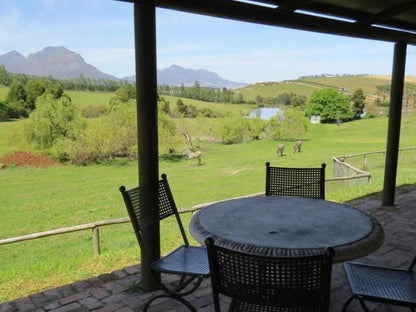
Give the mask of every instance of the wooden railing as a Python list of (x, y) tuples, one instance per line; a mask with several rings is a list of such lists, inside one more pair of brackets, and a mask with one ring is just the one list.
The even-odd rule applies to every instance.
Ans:
[[(131, 222), (128, 217), (122, 218), (105, 220), (67, 227), (41, 232), (39, 232), (21, 236), (8, 238), (4, 239), (0, 239), (0, 245), (3, 245), (41, 238), (51, 236), (70, 233), (72, 232), (88, 230), (92, 230), (94, 256), (100, 254), (100, 247), (99, 228), (105, 226), (106, 226)], [(366, 166), (366, 159), (367, 155), (381, 153), (385, 153), (385, 151), (377, 151), (375, 152), (368, 152), (350, 155), (334, 157), (334, 162), (338, 162), (357, 173), (356, 175), (344, 177), (338, 177), (328, 178), (324, 181), (328, 182), (361, 178), (367, 178), (369, 182), (371, 178), (370, 173), (358, 169), (345, 162), (346, 159), (351, 157), (362, 156), (364, 157), (364, 166)], [(215, 203), (233, 199), (254, 197), (259, 196), (263, 196), (264, 192), (257, 193), (228, 199), (219, 201), (206, 203), (195, 205), (189, 208), (181, 209), (179, 213), (193, 213), (207, 206)], [(416, 149), (416, 147), (412, 147), (408, 148), (400, 149), (400, 152), (407, 150)]]
[[(338, 156), (333, 158), (334, 164), (335, 169), (337, 165), (342, 166), (355, 173), (355, 174), (347, 176), (335, 177), (327, 179), (327, 181), (343, 181), (364, 178), (366, 178), (368, 183), (371, 181), (371, 173), (356, 168), (347, 162), (348, 158), (358, 157), (363, 156), (363, 168), (368, 168), (367, 163), (367, 157), (370, 155), (379, 154), (383, 154), (384, 159), (385, 157), (386, 151), (376, 151), (372, 152), (366, 152), (348, 155)], [(412, 147), (399, 149), (399, 159), (400, 159), (404, 151), (414, 150), (416, 151), (416, 146)], [(416, 162), (416, 153), (414, 159)]]
[[(88, 230), (92, 230), (93, 244), (93, 251), (96, 256), (100, 254), (100, 247), (99, 228), (105, 226), (125, 223), (129, 223), (130, 219), (127, 217), (125, 218), (121, 218), (98, 221), (79, 225), (61, 228), (47, 231), (34, 233), (26, 235), (8, 238), (0, 240), (0, 245), (3, 245), (31, 240), (57, 235), (80, 231)], [(205, 207), (214, 203), (221, 202), (227, 200), (222, 200), (220, 201), (200, 204), (178, 211), (181, 213), (193, 213)], [(264, 195), (264, 192), (233, 198), (232, 199), (253, 197), (260, 196)]]

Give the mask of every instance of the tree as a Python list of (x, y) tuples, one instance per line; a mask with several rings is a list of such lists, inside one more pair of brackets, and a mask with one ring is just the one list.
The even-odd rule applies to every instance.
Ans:
[(16, 81), (12, 83), (12, 84), (7, 95), (7, 101), (12, 102), (17, 102), (21, 100), (25, 102), (26, 100), (26, 91), (24, 85), (20, 82)]
[(364, 106), (365, 108), (365, 100), (366, 98), (362, 89), (361, 88), (356, 90), (355, 90), (352, 96), (351, 97), (352, 105), (352, 109), (355, 115), (355, 117), (360, 117), (363, 112)]
[(56, 99), (60, 98), (63, 94), (64, 92), (63, 88), (61, 84), (57, 82), (51, 82), (47, 87), (45, 92), (49, 94), (52, 94), (55, 99)]
[(291, 104), (293, 108), (298, 108), (296, 107), (303, 108), (306, 106), (307, 102), (307, 97), (304, 95), (296, 95), (296, 96), (292, 98)]
[(176, 108), (177, 112), (183, 116), (186, 116), (187, 112), (187, 106), (183, 103), (182, 99), (179, 98), (176, 102)]
[(12, 83), (12, 84), (6, 97), (6, 104), (8, 108), (8, 117), (13, 118), (28, 117), (29, 112), (26, 106), (26, 93), (24, 85), (20, 81), (16, 81)]
[(271, 139), (278, 140), (292, 140), (301, 138), (307, 131), (308, 122), (307, 121), (302, 110), (298, 108), (293, 109), (285, 109), (274, 117), (270, 119), (267, 131), (270, 134), (268, 135)]
[(29, 80), (26, 84), (25, 88), (26, 92), (26, 106), (29, 110), (33, 110), (35, 107), (35, 102), (37, 97), (38, 97), (44, 93), (46, 89), (44, 80), (40, 78), (34, 78)]
[(79, 135), (82, 129), (86, 128), (86, 121), (68, 96), (63, 96), (57, 100), (50, 94), (45, 94), (37, 98), (36, 103), (36, 108), (30, 115), (25, 126), (25, 134), (28, 141), (35, 144), (38, 148), (45, 149), (52, 147), (58, 140), (62, 139), (75, 140)]
[(354, 113), (351, 109), (348, 97), (345, 96), (333, 89), (328, 88), (326, 89), (318, 90), (313, 92), (311, 96), (305, 112), (307, 116), (317, 115), (321, 115), (321, 121), (327, 123), (334, 122), (338, 119), (344, 121), (350, 120), (354, 117)]
[(6, 104), (4, 102), (0, 101), (0, 121), (5, 120), (8, 118), (8, 108)]
[(0, 86), (1, 84), (7, 86), (9, 86), (10, 85), (12, 80), (11, 80), (10, 76), (3, 65), (0, 65)]

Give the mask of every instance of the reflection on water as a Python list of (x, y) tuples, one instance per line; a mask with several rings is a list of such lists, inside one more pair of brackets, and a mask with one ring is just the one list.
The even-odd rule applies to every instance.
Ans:
[(258, 118), (262, 119), (267, 120), (277, 115), (280, 111), (280, 109), (278, 108), (257, 108), (250, 113), (248, 117), (251, 118)]

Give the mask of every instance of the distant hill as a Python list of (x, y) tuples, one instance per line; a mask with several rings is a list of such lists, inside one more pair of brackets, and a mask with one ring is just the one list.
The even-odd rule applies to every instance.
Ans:
[(19, 73), (37, 76), (51, 76), (58, 79), (76, 78), (81, 75), (92, 78), (117, 80), (117, 77), (104, 73), (86, 62), (80, 55), (62, 46), (60, 47), (47, 47), (38, 52), (30, 54), (26, 57), (14, 50), (0, 56), (0, 65), (4, 65), (7, 71), (11, 73)]
[[(165, 69), (159, 70), (157, 72), (158, 85), (180, 86), (182, 84), (185, 86), (193, 86), (197, 80), (201, 87), (220, 88), (224, 87), (230, 89), (242, 88), (248, 85), (248, 84), (240, 82), (235, 82), (224, 79), (219, 76), (216, 73), (201, 69), (194, 70), (176, 65), (173, 65)], [(131, 76), (122, 78), (130, 81), (135, 81), (135, 76)]]
[[(38, 52), (30, 54), (26, 57), (14, 50), (0, 56), (0, 65), (4, 65), (6, 70), (11, 73), (17, 73), (36, 76), (51, 76), (58, 79), (62, 79), (75, 78), (81, 75), (91, 78), (102, 79), (118, 80), (119, 78), (101, 71), (92, 65), (85, 62), (81, 55), (74, 52), (62, 46), (58, 47), (47, 47)], [(165, 84), (172, 86), (179, 86), (182, 84), (185, 86), (193, 86), (197, 80), (201, 87), (221, 88), (224, 87), (228, 89), (242, 88), (249, 85), (245, 83), (229, 81), (220, 77), (216, 73), (201, 69), (196, 70), (180, 67), (182, 66), (173, 65), (167, 68), (157, 71), (159, 85)], [(121, 79), (135, 82), (135, 76), (129, 76)]]

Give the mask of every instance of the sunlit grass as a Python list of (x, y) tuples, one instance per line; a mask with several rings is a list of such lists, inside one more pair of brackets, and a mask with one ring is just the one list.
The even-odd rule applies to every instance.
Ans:
[[(333, 176), (333, 157), (385, 149), (388, 119), (383, 117), (335, 125), (309, 125), (309, 132), (303, 139), (302, 152), (293, 154), (292, 150), (294, 142), (285, 140), (285, 155), (277, 158), (275, 149), (278, 141), (261, 140), (232, 145), (223, 145), (198, 139), (201, 122), (195, 119), (185, 121), (194, 134), (194, 143), (203, 154), (201, 166), (190, 166), (187, 159), (181, 156), (160, 158), (160, 173), (167, 173), (172, 190), (179, 209), (187, 208), (197, 204), (264, 191), (265, 175), (265, 162), (269, 161), (274, 165), (301, 167), (318, 166), (325, 161), (327, 165), (327, 177)], [(136, 186), (138, 182), (137, 162), (131, 161), (124, 165), (102, 165), (82, 166), (64, 165), (54, 168), (42, 169), (14, 167), (0, 170), (0, 220), (7, 220), (0, 223), (0, 239), (106, 219), (128, 217), (118, 189), (121, 184), (129, 188)], [(79, 232), (8, 245), (0, 246), (0, 301), (9, 300), (91, 276), (113, 271), (140, 262), (140, 252), (130, 224), (100, 227), (101, 247), (101, 256), (93, 257), (92, 231)], [(331, 183), (327, 188), (327, 199), (342, 202), (382, 190), (384, 169), (383, 157), (379, 155), (368, 158), (368, 169), (373, 176), (370, 184), (364, 183), (352, 186)], [(416, 168), (411, 153), (402, 157), (406, 160), (398, 167), (397, 185), (416, 183)], [(14, 149), (13, 142), (5, 138), (16, 131), (23, 121), (0, 123), (0, 152)], [(161, 253), (166, 253), (179, 242), (172, 222), (161, 226)], [(415, 116), (403, 116), (402, 125), (401, 147), (414, 146)], [(182, 215), (186, 230), (192, 214), (186, 213)], [(217, 104), (224, 105), (224, 111), (239, 108), (233, 105)], [(362, 166), (363, 158), (355, 158), (354, 163)]]

